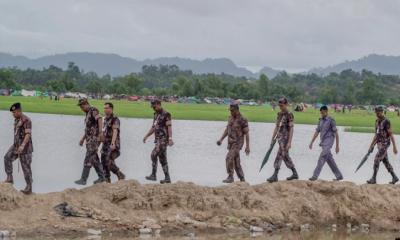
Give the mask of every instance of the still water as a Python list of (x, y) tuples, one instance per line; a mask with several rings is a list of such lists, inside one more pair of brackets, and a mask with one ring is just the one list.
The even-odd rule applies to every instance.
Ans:
[[(34, 191), (41, 193), (57, 191), (61, 191), (66, 188), (79, 187), (72, 183), (80, 177), (85, 153), (85, 149), (80, 147), (78, 143), (83, 134), (83, 116), (72, 116), (40, 114), (26, 113), (33, 121), (33, 131), (34, 153), (33, 157)], [(225, 165), (226, 143), (219, 147), (215, 144), (226, 126), (226, 122), (204, 121), (186, 121), (174, 120), (173, 125), (173, 137), (176, 144), (168, 152), (170, 171), (173, 181), (187, 181), (202, 185), (213, 186), (222, 185), (221, 181), (226, 177)], [(153, 147), (152, 140), (143, 145), (142, 139), (152, 124), (152, 119), (135, 119), (121, 118), (121, 125), (122, 155), (116, 162), (126, 174), (128, 179), (135, 179), (146, 184), (144, 177), (151, 171), (150, 153)], [(358, 184), (364, 183), (372, 173), (373, 156), (356, 175), (354, 170), (366, 152), (373, 134), (347, 133), (340, 127), (341, 151), (335, 158), (347, 181), (352, 181)], [(251, 149), (250, 157), (242, 153), (242, 165), (248, 182), (252, 184), (262, 183), (273, 173), (272, 158), (260, 174), (259, 168), (270, 141), (274, 125), (269, 123), (250, 123)], [(297, 167), (301, 179), (307, 179), (311, 176), (320, 152), (317, 143), (312, 151), (307, 148), (315, 127), (307, 125), (296, 125), (292, 147), (291, 155)], [(9, 112), (1, 111), (0, 116), (1, 122), (0, 155), (4, 155), (13, 140), (13, 118)], [(14, 168), (17, 189), (25, 186), (21, 169), (18, 174), (18, 165), (15, 161)], [(379, 183), (385, 183), (389, 181), (390, 177), (382, 165), (378, 178)], [(334, 176), (326, 165), (321, 174), (320, 179), (331, 180)], [(399, 170), (400, 164), (398, 160), (399, 156), (395, 156), (390, 151), (389, 158), (395, 169)], [(291, 174), (283, 164), (280, 179), (285, 178)], [(0, 178), (5, 179), (4, 166), (0, 163)], [(94, 170), (92, 170), (89, 183), (96, 178)], [(162, 178), (161, 168), (159, 168), (158, 179)]]

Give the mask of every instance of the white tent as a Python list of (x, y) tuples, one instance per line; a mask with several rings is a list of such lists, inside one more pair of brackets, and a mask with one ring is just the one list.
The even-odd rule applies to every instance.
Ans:
[(32, 97), (36, 95), (36, 91), (31, 91), (23, 89), (22, 91), (21, 89), (21, 95), (25, 97)]

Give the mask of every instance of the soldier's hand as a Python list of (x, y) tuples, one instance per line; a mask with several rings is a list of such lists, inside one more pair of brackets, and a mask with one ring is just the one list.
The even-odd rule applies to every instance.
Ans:
[(20, 146), (20, 148), (19, 146), (16, 152), (18, 154), (22, 154), (23, 150), (24, 150), (24, 146)]
[(222, 144), (221, 140), (218, 140), (217, 143), (218, 147), (219, 146)]
[(337, 145), (335, 150), (336, 154), (338, 154), (340, 150), (339, 145), (338, 147)]
[(116, 148), (116, 146), (113, 142), (111, 145), (111, 149), (113, 152)]
[(313, 147), (313, 144), (311, 142), (309, 145), (309, 146), (310, 151)]
[(247, 156), (250, 154), (250, 148), (248, 145), (245, 149), (245, 152)]
[(288, 143), (286, 147), (288, 151), (289, 150), (291, 149), (291, 143)]
[(83, 146), (84, 142), (84, 139), (82, 139), (79, 141), (79, 145), (82, 146)]
[(173, 140), (172, 139), (171, 137), (168, 142), (169, 147), (170, 146), (173, 146), (174, 144)]
[(396, 156), (398, 153), (398, 151), (396, 147), (393, 148), (393, 152)]
[(104, 142), (104, 136), (101, 132), (98, 137), (98, 141), (100, 142)]

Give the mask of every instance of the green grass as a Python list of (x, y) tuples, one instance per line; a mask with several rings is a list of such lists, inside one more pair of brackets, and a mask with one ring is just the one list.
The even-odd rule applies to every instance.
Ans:
[[(0, 96), (0, 110), (8, 110), (11, 105), (16, 102), (21, 102), (23, 106), (24, 111), (38, 113), (77, 115), (83, 115), (80, 109), (77, 105), (77, 101), (72, 99), (64, 99), (58, 102), (33, 97), (6, 97)], [(195, 120), (207, 120), (226, 121), (229, 114), (227, 105), (203, 104), (178, 104), (164, 103), (163, 106), (172, 114), (174, 119)], [(339, 126), (347, 126), (346, 131), (359, 132), (374, 132), (375, 115), (366, 111), (358, 110), (353, 110), (351, 114), (331, 113)], [(152, 110), (147, 102), (131, 102), (124, 100), (119, 101), (112, 101), (115, 107), (115, 111), (120, 117), (137, 118), (152, 118), (153, 114)], [(274, 122), (276, 118), (276, 113), (270, 107), (262, 106), (241, 106), (241, 113), (251, 122)], [(305, 112), (294, 112), (295, 116), (295, 123), (316, 125), (319, 117), (319, 111), (314, 109), (309, 109)], [(400, 133), (400, 118), (393, 113), (388, 113), (388, 116), (392, 123), (392, 127), (395, 133)], [(105, 101), (103, 100), (91, 100), (90, 103), (101, 110)]]

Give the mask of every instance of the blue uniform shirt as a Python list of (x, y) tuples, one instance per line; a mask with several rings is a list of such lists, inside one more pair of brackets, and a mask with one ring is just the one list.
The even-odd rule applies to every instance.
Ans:
[(336, 123), (334, 119), (329, 116), (322, 118), (320, 118), (318, 125), (316, 129), (317, 132), (320, 133), (320, 146), (327, 146), (332, 147), (335, 140), (335, 133), (337, 132)]

